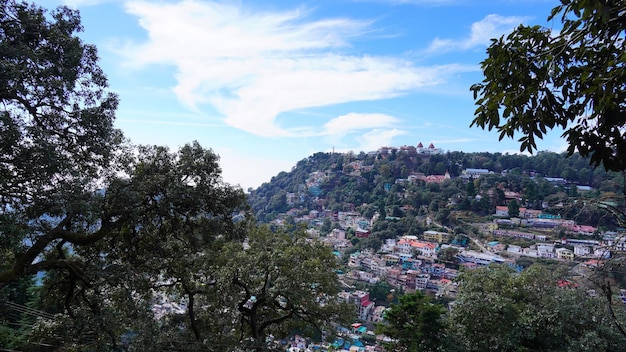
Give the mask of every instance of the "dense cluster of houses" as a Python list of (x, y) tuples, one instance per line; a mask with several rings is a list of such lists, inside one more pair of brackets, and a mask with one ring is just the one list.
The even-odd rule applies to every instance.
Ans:
[[(582, 264), (590, 267), (610, 256), (609, 249), (626, 251), (626, 240), (623, 235), (609, 232), (602, 234), (602, 240), (597, 240), (600, 231), (593, 226), (579, 225), (572, 220), (562, 219), (560, 215), (547, 214), (540, 210), (520, 208), (518, 217), (510, 217), (508, 206), (497, 206), (493, 215), (496, 220), (484, 226), (485, 234), (493, 235), (494, 241), (480, 245), (483, 251), (479, 252), (451, 244), (453, 238), (449, 233), (437, 231), (426, 231), (418, 237), (406, 235), (386, 240), (378, 252), (368, 249), (351, 253), (352, 237), (369, 237), (371, 229), (379, 214), (369, 219), (354, 211), (336, 212), (314, 210), (304, 214), (295, 207), (285, 215), (294, 217), (295, 222), (304, 222), (310, 225), (309, 235), (323, 242), (334, 250), (335, 254), (347, 262), (348, 270), (337, 273), (344, 288), (339, 298), (356, 305), (359, 322), (370, 324), (383, 321), (386, 307), (373, 301), (368, 291), (355, 289), (359, 282), (372, 285), (385, 281), (395, 289), (405, 292), (423, 291), (442, 297), (456, 298), (457, 284), (454, 279), (458, 272), (456, 267), (474, 268), (492, 263), (504, 263), (515, 266), (515, 258), (522, 256), (570, 261), (582, 258)], [(425, 149), (421, 143), (416, 147), (382, 148), (374, 153), (385, 157), (399, 152), (413, 155), (442, 153), (432, 145)], [(426, 175), (414, 172), (405, 179), (397, 179), (396, 184), (408, 184), (420, 181), (428, 183), (441, 183), (450, 178), (448, 171), (443, 175)], [(328, 176), (328, 172), (315, 172), (310, 174), (303, 189), (317, 196), (321, 194), (320, 187)], [(371, 170), (372, 165), (364, 165), (359, 159), (344, 164), (344, 171), (356, 176)], [(487, 169), (465, 169), (460, 177), (469, 181), (494, 172)], [(447, 248), (452, 248), (457, 266), (450, 267), (437, 260), (440, 253)], [(375, 347), (362, 344), (349, 344), (347, 339), (344, 345), (335, 346), (337, 350), (374, 351)], [(321, 233), (320, 228), (327, 218), (340, 226), (327, 233)], [(347, 331), (358, 339), (359, 334), (371, 333), (360, 323)], [(506, 200), (522, 200), (521, 194), (503, 189)], [(286, 202), (295, 205), (299, 200), (298, 193), (289, 193)], [(567, 182), (560, 178), (545, 178), (556, 187)], [(529, 245), (524, 247), (510, 238), (529, 240)], [(624, 301), (626, 304), (626, 291), (624, 291)], [(279, 217), (277, 223), (285, 220)]]
[[(495, 253), (506, 253), (510, 255), (540, 258), (553, 258), (565, 260), (573, 260), (576, 258), (606, 258), (610, 257), (612, 252), (621, 251), (626, 251), (626, 237), (622, 234), (614, 232), (608, 231), (601, 234), (602, 240), (573, 238), (564, 237), (561, 239), (552, 243), (545, 242), (549, 239), (546, 235), (536, 234), (519, 230), (501, 229), (493, 229), (492, 227), (491, 232), (495, 238), (514, 238), (532, 240), (534, 244), (524, 247), (519, 245), (498, 243), (500, 241), (495, 241), (488, 243), (488, 249)], [(575, 234), (580, 235), (584, 233), (572, 230), (569, 234)]]
[[(382, 280), (386, 281), (391, 285), (405, 292), (428, 291), (441, 296), (453, 296), (456, 292), (456, 285), (452, 280), (457, 274), (457, 270), (440, 263), (436, 263), (437, 253), (443, 248), (454, 248), (458, 253), (457, 257), (462, 266), (473, 267), (494, 262), (506, 262), (504, 258), (491, 253), (481, 253), (446, 244), (419, 239), (415, 236), (406, 235), (395, 239), (388, 239), (379, 252), (368, 250), (355, 252), (349, 255), (348, 266), (351, 270), (339, 276), (349, 289), (350, 282), (359, 281), (374, 284)], [(423, 237), (430, 239), (447, 238), (450, 234), (434, 231), (426, 231)], [(373, 310), (373, 306), (361, 311), (361, 319), (373, 320), (369, 313)], [(336, 255), (341, 255), (338, 251)]]

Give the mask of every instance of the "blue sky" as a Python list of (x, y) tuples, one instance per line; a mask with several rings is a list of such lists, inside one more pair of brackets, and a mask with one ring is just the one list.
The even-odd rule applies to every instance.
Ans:
[[(325, 0), (291, 1), (280, 0), (224, 1), (187, 0), (183, 1), (55, 0), (42, 2), (47, 7), (63, 4), (80, 9), (85, 31), (80, 34), (85, 42), (98, 46), (101, 66), (109, 78), (111, 89), (121, 97), (116, 124), (133, 143), (167, 145), (173, 149), (195, 140), (219, 153), (224, 181), (244, 187), (257, 187), (281, 171), (288, 171), (301, 159), (319, 151), (372, 151), (384, 146), (431, 144), (448, 151), (515, 153), (519, 151), (518, 143), (511, 140), (499, 141), (496, 133), (469, 127), (475, 108), (469, 86), (482, 80), (479, 64), (484, 58), (489, 39), (505, 34), (521, 23), (554, 27), (559, 25), (545, 22), (557, 0)], [(538, 145), (540, 150), (564, 151), (565, 145), (558, 131), (553, 131)]]

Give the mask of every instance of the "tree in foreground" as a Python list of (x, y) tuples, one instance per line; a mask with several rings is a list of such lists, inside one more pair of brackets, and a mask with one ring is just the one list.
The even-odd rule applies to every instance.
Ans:
[[(472, 86), (477, 108), (471, 125), (498, 131), (500, 139), (519, 135), (520, 149), (532, 152), (537, 150), (536, 140), (554, 128), (562, 129), (568, 144), (568, 154), (579, 153), (584, 157), (590, 157), (590, 163), (595, 167), (602, 165), (607, 170), (621, 173), (622, 197), (596, 199), (587, 202), (609, 213), (620, 227), (626, 227), (626, 20), (626, 0), (561, 0), (561, 4), (553, 9), (548, 20), (561, 20), (562, 28), (558, 32), (549, 28), (520, 26), (505, 38), (493, 39), (487, 51), (488, 56), (481, 65), (485, 77), (483, 81)], [(626, 257), (620, 254), (603, 268), (606, 277), (613, 275), (615, 270), (624, 271)], [(607, 298), (608, 308), (612, 307), (614, 289), (608, 280), (600, 280), (598, 287)], [(626, 325), (615, 319), (625, 337)]]
[(574, 288), (570, 282), (562, 281), (559, 286), (559, 277), (553, 272), (536, 264), (518, 274), (504, 265), (486, 267), (463, 273), (460, 277), (459, 293), (450, 315), (450, 329), (463, 349), (470, 351), (626, 351), (626, 341), (607, 314), (602, 299), (590, 297), (585, 290)]
[[(113, 171), (111, 166), (122, 140), (122, 134), (112, 126), (118, 102), (116, 95), (107, 91), (107, 79), (98, 65), (96, 48), (81, 41), (76, 34), (82, 30), (79, 13), (64, 7), (48, 12), (38, 6), (12, 0), (2, 0), (0, 4), (0, 300), (23, 306), (34, 276), (37, 272), (54, 271), (76, 272), (72, 261), (67, 259), (68, 248), (75, 246), (86, 246), (101, 239), (102, 231), (83, 231), (90, 220), (88, 213), (97, 206), (94, 200), (101, 198), (96, 192), (102, 185), (99, 181)], [(29, 327), (32, 322), (23, 309), (21, 314), (6, 314), (5, 307), (0, 307), (0, 323), (11, 329), (16, 326), (22, 328)]]
[[(121, 133), (112, 127), (118, 98), (106, 91), (106, 78), (97, 65), (96, 47), (83, 44), (76, 34), (81, 28), (78, 12), (62, 7), (48, 13), (40, 7), (11, 0), (0, 0), (0, 203), (0, 298), (12, 302), (11, 311), (0, 305), (0, 312), (37, 312), (37, 321), (0, 315), (0, 340), (3, 346), (24, 350), (56, 349), (80, 351), (138, 350), (217, 351), (266, 348), (266, 337), (282, 337), (297, 328), (322, 326), (340, 316), (344, 307), (333, 299), (339, 288), (333, 269), (336, 260), (326, 247), (247, 226), (245, 197), (241, 189), (223, 183), (218, 155), (194, 142), (173, 152), (164, 147), (133, 147), (123, 144)], [(41, 286), (30, 295), (31, 277), (42, 273)], [(26, 330), (13, 329), (17, 323)]]
[[(43, 256), (42, 262), (63, 262), (64, 266), (48, 269), (42, 281), (44, 293), (44, 306), (56, 308), (50, 312), (59, 314), (54, 318), (42, 321), (37, 330), (38, 342), (59, 347), (80, 346), (85, 349), (99, 347), (116, 349), (122, 345), (122, 335), (133, 334), (133, 345), (154, 346), (172, 346), (173, 341), (184, 341), (185, 346), (197, 344), (208, 335), (199, 326), (195, 302), (204, 295), (214, 295), (213, 288), (216, 284), (212, 267), (224, 245), (232, 241), (241, 242), (245, 232), (235, 219), (239, 210), (245, 206), (243, 191), (222, 182), (217, 155), (193, 142), (174, 153), (163, 147), (142, 147), (136, 158), (129, 158), (128, 174), (107, 180), (106, 189), (93, 195), (93, 206), (77, 214), (84, 222), (64, 228), (64, 232), (73, 236), (88, 236), (101, 233), (99, 241), (85, 245), (58, 246)], [(178, 326), (178, 330), (164, 331), (160, 328), (171, 324)], [(169, 315), (172, 310), (180, 314)]]
[(444, 340), (444, 330), (446, 325), (443, 319), (443, 315), (446, 311), (444, 307), (440, 305), (432, 303), (429, 297), (420, 292), (403, 295), (400, 299), (399, 304), (392, 305), (385, 315), (385, 323), (378, 327), (379, 332), (388, 336), (395, 340), (392, 347), (394, 351), (410, 351), (419, 352), (436, 351), (441, 350), (441, 346)]
[[(71, 226), (82, 221), (79, 214), (83, 208), (89, 206), (86, 200), (98, 187), (98, 177), (105, 175), (121, 141), (121, 133), (112, 127), (118, 102), (116, 95), (107, 92), (107, 80), (98, 65), (96, 47), (82, 43), (76, 34), (82, 29), (78, 13), (63, 7), (51, 12), (49, 16), (39, 7), (10, 0), (0, 1), (0, 233), (3, 252), (0, 258), (0, 286), (53, 265), (50, 261), (35, 263), (35, 259), (54, 247), (62, 247), (65, 243), (84, 244), (98, 240), (98, 235), (72, 236)], [(62, 266), (64, 262), (56, 261), (53, 266)], [(48, 221), (53, 218), (62, 221)]]
[(488, 57), (481, 64), (485, 80), (471, 87), (478, 106), (472, 124), (483, 128), (496, 129), (500, 134), (500, 139), (520, 134), (521, 149), (530, 152), (537, 150), (536, 140), (553, 128), (561, 128), (569, 145), (568, 154), (578, 152), (585, 157), (590, 156), (593, 165), (620, 172), (626, 170), (626, 46), (625, 42), (626, 26), (626, 2), (622, 0), (600, 0), (596, 1), (574, 0), (561, 0), (561, 4), (552, 10), (548, 20), (560, 19), (563, 25), (562, 29), (555, 33), (551, 28), (520, 26), (505, 38), (493, 39), (491, 45), (487, 50)]
[(346, 323), (355, 315), (351, 306), (340, 300), (337, 294), (342, 290), (335, 271), (338, 265), (337, 259), (328, 247), (305, 238), (302, 233), (294, 234), (270, 231), (263, 226), (249, 230), (247, 241), (243, 244), (232, 243), (222, 251), (222, 259), (214, 270), (218, 273), (220, 305), (228, 308), (234, 323), (233, 328), (240, 346), (258, 351), (275, 348), (277, 340), (286, 338), (295, 332), (310, 336), (332, 335), (333, 330), (330, 323)]

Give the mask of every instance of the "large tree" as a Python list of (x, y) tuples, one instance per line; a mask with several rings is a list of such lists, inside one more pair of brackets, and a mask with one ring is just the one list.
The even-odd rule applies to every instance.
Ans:
[[(521, 26), (505, 37), (493, 40), (487, 51), (488, 56), (481, 64), (485, 78), (482, 82), (471, 86), (477, 106), (472, 126), (498, 130), (500, 139), (519, 135), (520, 149), (532, 152), (537, 150), (536, 140), (553, 128), (563, 129), (568, 145), (568, 155), (578, 152), (584, 157), (590, 157), (591, 164), (595, 167), (602, 165), (606, 170), (621, 172), (622, 197), (605, 197), (588, 202), (611, 214), (619, 226), (626, 227), (626, 208), (624, 208), (626, 191), (626, 0), (561, 0), (561, 4), (553, 9), (548, 19), (562, 22), (561, 30), (536, 26)], [(621, 255), (611, 259), (614, 265), (604, 267), (607, 276), (617, 267), (623, 267), (625, 258)], [(613, 289), (607, 280), (599, 286), (607, 297), (611, 298)], [(615, 324), (620, 324), (626, 337), (626, 329), (617, 319)]]
[[(22, 324), (28, 331), (27, 341), (13, 335), (24, 333), (11, 327), (19, 320), (5, 321), (5, 309), (0, 316), (0, 339), (19, 349), (108, 350), (238, 350), (250, 341), (252, 348), (263, 349), (266, 335), (283, 336), (292, 327), (321, 326), (340, 314), (333, 296), (339, 288), (334, 272), (335, 258), (326, 248), (284, 235), (275, 235), (248, 226), (244, 192), (222, 181), (218, 155), (194, 142), (174, 152), (159, 146), (135, 148), (123, 143), (121, 133), (112, 127), (118, 98), (106, 91), (106, 79), (98, 66), (95, 47), (83, 44), (76, 34), (81, 30), (79, 14), (63, 6), (52, 12), (16, 1), (0, 1), (0, 171), (0, 299), (12, 301), (9, 312), (34, 312), (42, 318)], [(43, 273), (38, 295), (27, 295), (28, 280), (36, 273)], [(23, 307), (30, 300), (39, 310)], [(242, 243), (247, 236), (249, 248)]]
[(554, 272), (536, 264), (518, 274), (507, 266), (501, 265), (485, 267), (461, 274), (458, 296), (450, 313), (450, 331), (455, 334), (462, 347), (470, 351), (625, 351), (626, 341), (606, 314), (603, 305), (602, 299), (589, 296), (586, 290), (576, 288), (573, 282), (559, 280), (559, 276)]
[(222, 250), (222, 260), (214, 269), (218, 274), (218, 295), (224, 311), (235, 323), (236, 335), (241, 346), (259, 351), (272, 347), (272, 343), (268, 344), (267, 338), (271, 336), (274, 341), (287, 337), (295, 331), (311, 336), (323, 333), (333, 334), (331, 323), (347, 323), (355, 314), (350, 305), (339, 300), (337, 295), (342, 289), (335, 271), (338, 266), (338, 260), (328, 247), (305, 238), (300, 230), (295, 235), (282, 232), (270, 232), (266, 227), (257, 227), (248, 231), (248, 238), (244, 244), (232, 243)]
[(107, 170), (121, 140), (121, 133), (113, 127), (114, 115), (118, 102), (117, 97), (107, 91), (107, 80), (98, 65), (96, 47), (82, 43), (77, 34), (81, 29), (79, 13), (63, 7), (49, 13), (36, 6), (10, 0), (2, 0), (0, 4), (0, 230), (2, 254), (0, 261), (0, 286), (44, 268), (45, 262), (35, 263), (35, 259), (60, 242), (79, 244), (96, 240), (99, 234), (78, 234), (69, 230), (73, 224), (82, 222), (78, 215), (98, 186), (98, 178)]
[(570, 155), (577, 151), (583, 156), (590, 156), (593, 166), (603, 165), (607, 170), (626, 171), (626, 46), (624, 41), (626, 32), (626, 0), (561, 0), (561, 4), (552, 10), (548, 20), (559, 20), (563, 23), (560, 30), (535, 26), (520, 26), (507, 36), (493, 40), (487, 51), (488, 57), (481, 64), (485, 79), (471, 87), (478, 106), (472, 124), (483, 128), (496, 129), (500, 134), (500, 139), (520, 134), (521, 150), (532, 152), (537, 149), (536, 138), (541, 139), (548, 130), (561, 127), (569, 145), (568, 151)]
[(442, 316), (446, 311), (443, 306), (431, 302), (430, 298), (419, 292), (402, 295), (398, 304), (392, 306), (385, 314), (385, 323), (378, 327), (379, 332), (387, 335), (395, 340), (392, 346), (394, 351), (399, 351), (424, 352), (441, 350), (441, 346), (445, 340), (444, 331), (446, 324)]
[[(99, 237), (98, 241), (55, 241), (55, 246), (43, 253), (34, 267), (48, 269), (43, 280), (44, 306), (56, 308), (51, 312), (60, 314), (54, 319), (42, 322), (37, 334), (43, 343), (64, 348), (71, 345), (89, 350), (97, 344), (105, 349), (119, 347), (123, 335), (133, 333), (132, 346), (185, 349), (190, 346), (202, 345), (212, 330), (203, 331), (199, 323), (196, 301), (203, 295), (215, 295), (216, 280), (214, 266), (223, 246), (233, 241), (241, 242), (244, 235), (238, 210), (245, 208), (245, 198), (242, 190), (222, 182), (217, 155), (194, 142), (173, 153), (163, 147), (140, 147), (136, 157), (129, 157), (127, 174), (110, 178), (102, 191), (94, 193), (74, 221), (58, 230), (67, 238)], [(67, 216), (49, 220), (63, 223)], [(178, 303), (177, 314), (169, 314)], [(215, 307), (213, 314), (219, 314), (219, 307)]]
[[(24, 293), (24, 283), (34, 274), (44, 272), (42, 306), (52, 313), (59, 313), (58, 324), (47, 320), (40, 330), (43, 339), (56, 326), (62, 339), (49, 341), (53, 346), (90, 345), (95, 340), (109, 347), (120, 343), (120, 333), (139, 330), (140, 322), (148, 323), (155, 295), (154, 287), (168, 286), (170, 292), (192, 300), (199, 277), (211, 280), (198, 264), (198, 256), (209, 258), (213, 248), (239, 235), (233, 221), (233, 212), (242, 207), (245, 199), (241, 190), (223, 183), (217, 155), (195, 144), (184, 146), (177, 154), (160, 147), (143, 147), (134, 151), (124, 148), (122, 135), (113, 125), (118, 98), (107, 90), (107, 79), (99, 67), (96, 47), (82, 42), (78, 35), (82, 29), (78, 12), (62, 6), (52, 11), (17, 1), (3, 0), (0, 4), (0, 297), (9, 300)], [(188, 319), (193, 323), (193, 311), (188, 311)]]

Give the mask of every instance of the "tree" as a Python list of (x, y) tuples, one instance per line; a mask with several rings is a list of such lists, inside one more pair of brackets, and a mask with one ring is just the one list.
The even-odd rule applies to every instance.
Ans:
[[(46, 310), (36, 322), (5, 316), (0, 317), (0, 343), (4, 347), (17, 347), (12, 324), (29, 324), (28, 339), (56, 350), (224, 350), (251, 347), (262, 350), (268, 336), (284, 337), (293, 328), (320, 327), (331, 320), (339, 321), (344, 305), (337, 304), (334, 295), (340, 289), (334, 270), (335, 258), (328, 248), (283, 233), (277, 234), (247, 226), (245, 197), (241, 189), (223, 183), (216, 153), (193, 142), (174, 152), (159, 146), (131, 147), (113, 126), (118, 97), (106, 91), (107, 81), (97, 64), (96, 48), (82, 43), (75, 33), (81, 30), (79, 13), (62, 6), (48, 14), (43, 8), (10, 0), (0, 1), (0, 173), (0, 297), (22, 305), (35, 300)], [(42, 272), (40, 296), (29, 295), (30, 278)], [(276, 197), (276, 203), (284, 204), (284, 195)]]
[(500, 133), (500, 139), (521, 133), (520, 149), (532, 152), (537, 149), (536, 138), (541, 139), (548, 130), (557, 127), (564, 129), (563, 136), (567, 139), (569, 156), (577, 151), (584, 157), (590, 156), (593, 166), (603, 165), (607, 170), (622, 171), (626, 169), (626, 98), (624, 61), (626, 22), (622, 20), (626, 6), (625, 1), (609, 1), (561, 0), (561, 4), (553, 9), (548, 19), (554, 20), (560, 17), (563, 27), (557, 34), (550, 28), (520, 26), (505, 38), (495, 39), (487, 50), (488, 58), (481, 63), (485, 80), (471, 87), (478, 107), (471, 125), (496, 130)]
[(476, 196), (476, 191), (475, 187), (474, 180), (471, 176), (465, 188), (466, 194), (467, 192), (467, 197), (472, 198)]
[(437, 254), (437, 258), (442, 261), (450, 263), (458, 263), (458, 258), (456, 257), (459, 252), (460, 251), (456, 248), (452, 247), (448, 247), (441, 249)]
[(83, 221), (78, 214), (89, 205), (87, 199), (92, 197), (99, 186), (99, 178), (106, 175), (122, 138), (121, 133), (113, 127), (114, 115), (119, 101), (115, 95), (106, 91), (107, 80), (97, 63), (97, 52), (94, 46), (84, 44), (75, 34), (82, 29), (78, 13), (65, 7), (52, 11), (48, 17), (42, 8), (15, 1), (5, 0), (0, 3), (0, 130), (2, 134), (0, 141), (0, 232), (5, 253), (0, 260), (0, 286), (43, 269), (47, 262), (35, 263), (35, 259), (60, 243), (86, 244), (97, 240), (101, 235), (75, 236), (70, 227)]
[(562, 285), (558, 285), (560, 277), (553, 271), (535, 264), (518, 274), (508, 267), (501, 265), (490, 266), (463, 273), (459, 278), (460, 285), (457, 299), (450, 315), (450, 331), (454, 333), (462, 346), (468, 351), (623, 351), (626, 340), (614, 326), (602, 307), (602, 299), (590, 297), (585, 290), (575, 288), (572, 281), (560, 281)]
[(398, 304), (394, 305), (385, 313), (385, 324), (378, 327), (379, 332), (387, 335), (396, 340), (393, 347), (393, 351), (437, 351), (443, 338), (444, 334), (445, 323), (442, 316), (446, 310), (442, 306), (432, 303), (429, 298), (420, 292), (402, 295)]
[[(102, 349), (119, 347), (121, 336), (133, 332), (133, 344), (146, 347), (182, 349), (203, 344), (210, 331), (217, 340), (230, 322), (218, 319), (212, 321), (213, 329), (207, 330), (196, 303), (206, 296), (215, 297), (216, 284), (214, 265), (224, 246), (233, 241), (241, 242), (245, 235), (243, 224), (237, 222), (238, 210), (245, 207), (245, 198), (242, 190), (222, 182), (217, 155), (194, 142), (173, 153), (163, 147), (141, 147), (135, 159), (131, 159), (127, 175), (114, 177), (107, 182), (105, 190), (92, 195), (89, 207), (76, 214), (77, 222), (57, 230), (69, 238), (97, 238), (97, 241), (67, 243), (62, 241), (45, 253), (41, 261), (32, 266), (48, 269), (43, 280), (46, 300), (61, 307), (57, 320), (46, 322), (37, 329), (41, 341), (60, 348), (71, 346), (95, 347), (95, 339)], [(175, 314), (157, 307), (179, 304)], [(51, 221), (67, 222), (68, 216)], [(213, 305), (214, 313), (222, 309)]]
[[(63, 7), (51, 12), (51, 19), (47, 18), (43, 9), (12, 1), (2, 1), (0, 51), (2, 55), (0, 62), (0, 89), (2, 140), (2, 180), (0, 186), (3, 201), (23, 203), (27, 198), (24, 193), (31, 190), (30, 196), (38, 196), (35, 191), (42, 192), (54, 175), (60, 182), (85, 173), (92, 177), (110, 160), (112, 148), (120, 138), (120, 133), (112, 127), (118, 100), (114, 94), (106, 92), (107, 80), (97, 64), (97, 52), (94, 46), (83, 44), (75, 33), (82, 30), (78, 13)], [(48, 196), (48, 191), (38, 197)]]
[(386, 280), (382, 280), (369, 287), (368, 288), (369, 295), (369, 299), (379, 304), (383, 304), (387, 297), (387, 295), (395, 290), (394, 287), (389, 284)]
[(100, 239), (98, 234), (78, 236), (76, 230), (89, 220), (80, 212), (92, 206), (91, 200), (98, 198), (97, 189), (101, 186), (100, 179), (107, 177), (122, 140), (122, 133), (113, 127), (118, 100), (116, 95), (107, 91), (108, 84), (105, 76), (99, 67), (96, 47), (81, 42), (77, 35), (82, 29), (78, 12), (62, 7), (48, 13), (38, 6), (10, 0), (0, 1), (0, 254), (0, 296), (15, 304), (29, 303), (16, 298), (15, 293), (29, 290), (23, 284), (30, 281), (35, 273), (49, 269), (72, 270), (71, 263), (64, 256), (69, 246), (90, 244)]
[(337, 260), (330, 250), (321, 244), (309, 242), (300, 234), (272, 233), (263, 227), (250, 229), (246, 245), (232, 243), (224, 248), (221, 262), (215, 267), (216, 279), (220, 282), (217, 293), (221, 298), (224, 314), (232, 314), (241, 346), (248, 346), (260, 351), (268, 347), (267, 337), (271, 335), (276, 339), (286, 338), (296, 329), (300, 331), (330, 331), (330, 323), (338, 323), (347, 321), (353, 313), (351, 307), (344, 303), (339, 302), (337, 295), (341, 289), (338, 279), (334, 271), (337, 266)]
[(447, 208), (440, 208), (437, 212), (435, 218), (435, 220), (444, 226), (448, 226), (450, 223), (450, 217), (451, 213), (449, 209)]
[(512, 199), (514, 200), (509, 201), (508, 206), (508, 215), (511, 217), (519, 217), (520, 213), (520, 209), (519, 204), (516, 199)]
[[(578, 151), (582, 157), (590, 157), (590, 162), (595, 168), (601, 165), (607, 170), (621, 172), (623, 186), (626, 182), (626, 94), (625, 43), (626, 23), (624, 17), (626, 2), (606, 0), (591, 1), (581, 0), (561, 0), (561, 4), (553, 9), (547, 20), (560, 20), (563, 25), (558, 34), (550, 28), (520, 26), (505, 38), (494, 39), (487, 51), (488, 57), (481, 64), (485, 79), (471, 87), (477, 107), (471, 126), (498, 130), (500, 139), (520, 134), (520, 150), (532, 152), (537, 150), (536, 138), (541, 139), (548, 130), (559, 128), (564, 130), (563, 136), (568, 142), (567, 152), (569, 157)], [(607, 204), (615, 200), (599, 199), (596, 204), (611, 215), (622, 228), (626, 224), (626, 212), (624, 207), (617, 207)], [(610, 296), (610, 286), (600, 285), (606, 295)], [(622, 195), (626, 198), (626, 187), (622, 187)], [(626, 329), (622, 328), (625, 337)]]

